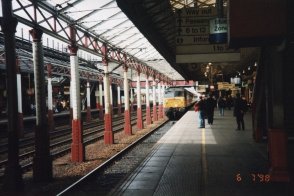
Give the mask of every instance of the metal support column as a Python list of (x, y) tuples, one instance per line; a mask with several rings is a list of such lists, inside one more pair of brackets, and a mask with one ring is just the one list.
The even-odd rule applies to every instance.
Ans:
[(119, 84), (117, 87), (117, 103), (118, 111), (118, 115), (121, 115), (121, 100), (120, 89), (121, 91)]
[(139, 129), (143, 129), (144, 127), (142, 115), (141, 102), (141, 93), (140, 78), (140, 71), (138, 71), (137, 80), (137, 128)]
[(47, 89), (48, 97), (48, 125), (49, 131), (53, 131), (55, 128), (54, 122), (53, 109), (53, 104), (52, 87), (52, 65), (50, 64), (47, 65), (48, 79)]
[(7, 80), (7, 86), (8, 108), (8, 162), (5, 168), (3, 189), (6, 191), (13, 192), (13, 191), (17, 192), (23, 190), (22, 172), (21, 168), (19, 164), (19, 148), (18, 144), (19, 140), (18, 135), (18, 124), (14, 122), (18, 117), (18, 106), (17, 95), (16, 72), (16, 63), (15, 40), (15, 35), (17, 23), (17, 19), (12, 15), (12, 4), (11, 0), (2, 0), (2, 10), (3, 16), (0, 20), (0, 22), (4, 36), (6, 68)]
[(20, 68), (18, 59), (16, 59), (16, 63), (17, 69), (16, 68), (17, 74), (17, 90), (18, 106), (18, 122), (19, 126), (18, 135), (19, 137), (23, 137), (24, 135), (23, 119), (22, 104), (22, 86), (21, 79)]
[(152, 85), (153, 91), (153, 121), (158, 121), (157, 107), (156, 102), (156, 85), (155, 76), (153, 79), (153, 87)]
[(74, 162), (83, 162), (85, 159), (85, 147), (83, 143), (83, 129), (81, 117), (81, 110), (80, 89), (80, 81), (78, 67), (78, 59), (77, 55), (78, 47), (76, 43), (76, 30), (72, 25), (70, 28), (71, 43), (69, 46), (70, 55), (71, 75), (71, 80), (72, 110), (73, 114), (72, 125), (72, 134), (71, 155), (71, 160)]
[(285, 65), (284, 58), (284, 49), (278, 49), (282, 47), (270, 46), (272, 47), (266, 47), (263, 51), (262, 57), (264, 58), (266, 67), (265, 66), (266, 72), (267, 80), (266, 95), (266, 100), (268, 117), (267, 121), (269, 130), (268, 131), (268, 144), (270, 165), (270, 169), (271, 181), (278, 181), (278, 182), (290, 180), (288, 169), (288, 160), (287, 146), (288, 140), (286, 132), (284, 128), (284, 105), (283, 78), (283, 69)]
[(149, 76), (147, 74), (146, 77), (146, 124), (149, 125), (152, 123), (151, 114), (150, 106), (149, 93), (149, 79), (148, 81)]
[(43, 32), (39, 28), (35, 28), (29, 31), (33, 39), (33, 47), (32, 45), (33, 53), (34, 74), (35, 92), (36, 114), (35, 141), (35, 155), (33, 161), (33, 177), (35, 181), (40, 182), (44, 182), (52, 180), (52, 160), (50, 156), (50, 150), (49, 145), (50, 145), (48, 125), (48, 120), (46, 114), (46, 100), (45, 81), (43, 53), (42, 36)]
[(88, 79), (87, 83), (87, 87), (86, 85), (87, 89), (87, 112), (86, 121), (89, 122), (91, 121), (91, 102), (90, 98), (91, 100), (90, 96), (91, 98), (90, 93), (91, 93), (90, 90), (90, 83)]
[(124, 68), (124, 98), (125, 106), (124, 117), (125, 121), (124, 126), (124, 131), (126, 135), (132, 135), (131, 115), (130, 109), (129, 94), (129, 85), (127, 75), (127, 71), (128, 69), (125, 65)]
[(103, 120), (104, 116), (103, 109), (103, 91), (102, 87), (103, 89), (102, 85), (102, 81), (100, 82), (99, 83), (99, 101), (100, 105), (99, 110), (99, 119), (102, 120)]
[(105, 73), (103, 80), (104, 78), (104, 94), (105, 112), (104, 118), (105, 122), (104, 139), (104, 143), (107, 144), (113, 144), (114, 142), (114, 137), (112, 123), (112, 113), (111, 109), (110, 92), (110, 83), (108, 66), (107, 51), (106, 45), (104, 45), (103, 48), (103, 59), (102, 59), (104, 66), (104, 75)]
[(161, 90), (161, 82), (158, 82), (158, 90), (157, 88), (158, 92), (157, 90), (158, 98), (158, 118), (161, 119), (162, 117), (162, 109), (161, 111), (162, 105)]

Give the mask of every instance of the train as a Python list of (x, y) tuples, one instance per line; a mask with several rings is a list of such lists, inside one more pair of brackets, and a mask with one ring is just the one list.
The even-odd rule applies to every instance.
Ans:
[(185, 113), (196, 101), (199, 96), (198, 94), (193, 87), (185, 86), (172, 86), (165, 89), (163, 101), (163, 106), (165, 115), (170, 119), (168, 120), (177, 120), (181, 118)]

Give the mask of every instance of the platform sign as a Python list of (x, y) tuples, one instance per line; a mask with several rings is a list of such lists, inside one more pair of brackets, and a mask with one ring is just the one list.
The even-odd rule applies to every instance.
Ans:
[(176, 39), (176, 45), (187, 45), (204, 44), (209, 44), (209, 36), (207, 35), (198, 35), (196, 36), (177, 36)]
[(227, 44), (210, 44), (208, 45), (180, 45), (176, 47), (176, 54), (199, 54), (216, 53), (222, 53), (235, 52), (239, 52), (238, 50), (230, 49), (228, 48)]
[(176, 20), (176, 27), (194, 26), (209, 26), (209, 20), (207, 19), (201, 19), (193, 17), (178, 17)]
[(182, 9), (177, 9), (176, 12), (176, 16), (179, 17), (212, 17), (217, 15), (217, 11), (215, 7), (211, 7), (199, 8), (192, 7), (188, 8)]
[(207, 26), (195, 26), (191, 27), (178, 27), (177, 30), (178, 36), (185, 35), (192, 35), (190, 36), (197, 35), (208, 35), (209, 33), (209, 27)]
[(182, 64), (189, 63), (205, 63), (209, 62), (213, 63), (222, 62), (236, 62), (240, 61), (241, 57), (240, 58), (240, 53), (212, 53), (208, 54), (177, 54), (176, 57), (176, 63), (184, 63)]

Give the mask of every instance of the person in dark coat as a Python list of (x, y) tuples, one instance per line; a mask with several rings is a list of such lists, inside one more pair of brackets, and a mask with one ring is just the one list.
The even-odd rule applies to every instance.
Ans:
[(216, 106), (216, 100), (211, 96), (213, 95), (209, 94), (209, 98), (206, 101), (206, 113), (208, 121), (208, 124), (211, 125), (213, 124), (214, 110), (214, 109)]
[(241, 98), (239, 92), (238, 94), (237, 92), (236, 97), (234, 104), (234, 115), (236, 118), (237, 126), (237, 130), (241, 130), (241, 126), (243, 131), (244, 129), (245, 131), (244, 118), (243, 120), (244, 115), (247, 110), (247, 104), (246, 100)]
[(220, 113), (221, 116), (224, 116), (224, 110), (226, 106), (224, 97), (220, 96), (218, 100), (218, 106)]
[(195, 111), (199, 113), (199, 116), (200, 124), (199, 128), (205, 128), (205, 116), (206, 104), (204, 99), (201, 95), (200, 98), (200, 100), (196, 103), (195, 103), (194, 107)]

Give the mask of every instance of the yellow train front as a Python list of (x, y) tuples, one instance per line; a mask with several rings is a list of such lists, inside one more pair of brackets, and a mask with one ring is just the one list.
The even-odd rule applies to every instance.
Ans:
[(195, 95), (193, 92), (194, 89), (191, 87), (178, 86), (176, 87), (170, 87), (165, 90), (163, 102), (163, 106), (165, 114), (170, 120), (177, 120), (183, 116), (190, 106), (192, 106), (195, 101)]

